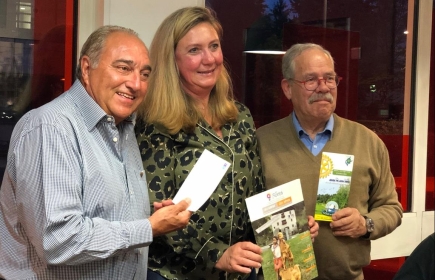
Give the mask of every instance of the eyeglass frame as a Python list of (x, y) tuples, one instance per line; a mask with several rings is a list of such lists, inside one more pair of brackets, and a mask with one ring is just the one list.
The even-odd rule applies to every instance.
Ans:
[(301, 81), (291, 78), (287, 79), (290, 81), (294, 81), (304, 85), (305, 89), (309, 91), (314, 91), (320, 86), (320, 82), (323, 80), (325, 84), (329, 89), (333, 89), (337, 88), (340, 82), (343, 78), (343, 77), (337, 75), (333, 76), (335, 77), (334, 79), (336, 83), (335, 87), (332, 87), (332, 88), (328, 86), (324, 77), (320, 78), (317, 78), (317, 87), (313, 89), (309, 89), (306, 87), (306, 83), (310, 81), (309, 80)]

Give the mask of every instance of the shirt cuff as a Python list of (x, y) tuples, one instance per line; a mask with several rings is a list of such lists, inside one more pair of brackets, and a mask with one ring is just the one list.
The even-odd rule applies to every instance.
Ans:
[(138, 247), (149, 246), (153, 240), (152, 230), (151, 225), (148, 219), (142, 219), (144, 220), (139, 220), (128, 222), (128, 233), (129, 247)]

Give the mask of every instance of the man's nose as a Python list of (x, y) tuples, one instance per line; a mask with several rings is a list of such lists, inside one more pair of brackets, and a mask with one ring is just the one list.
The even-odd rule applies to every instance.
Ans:
[(328, 86), (326, 84), (326, 80), (322, 78), (319, 78), (318, 81), (318, 87), (316, 88), (316, 92), (329, 92), (330, 90)]
[(129, 76), (127, 83), (126, 81), (126, 86), (131, 89), (136, 91), (136, 90), (140, 89), (141, 79), (140, 73), (137, 72), (139, 71), (132, 71), (130, 75)]

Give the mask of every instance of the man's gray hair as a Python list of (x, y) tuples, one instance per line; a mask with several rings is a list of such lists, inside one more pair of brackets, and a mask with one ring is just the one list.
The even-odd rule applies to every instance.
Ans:
[(283, 57), (282, 64), (282, 73), (284, 78), (288, 80), (294, 78), (295, 76), (295, 65), (294, 61), (296, 57), (306, 50), (311, 49), (316, 49), (320, 50), (326, 54), (331, 60), (334, 65), (334, 61), (330, 53), (330, 52), (325, 49), (320, 45), (312, 43), (304, 43), (302, 44), (296, 44), (287, 50)]
[(88, 38), (84, 44), (81, 51), (76, 70), (76, 78), (82, 81), (82, 74), (81, 67), (80, 63), (83, 56), (88, 56), (90, 60), (91, 68), (97, 68), (98, 64), (100, 58), (101, 52), (105, 45), (108, 36), (113, 33), (118, 32), (123, 32), (138, 37), (138, 33), (131, 29), (119, 26), (111, 25), (107, 25), (99, 28), (92, 33)]

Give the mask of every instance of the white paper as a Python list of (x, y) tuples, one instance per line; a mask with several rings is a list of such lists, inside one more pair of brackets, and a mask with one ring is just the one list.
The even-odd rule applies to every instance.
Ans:
[(196, 211), (206, 202), (218, 185), (231, 164), (225, 160), (219, 157), (207, 150), (204, 150), (202, 154), (173, 199), (175, 204), (186, 198), (191, 198), (191, 203), (187, 210)]
[(297, 179), (286, 183), (263, 192), (250, 197), (245, 200), (247, 206), (251, 221), (252, 222), (270, 215), (273, 213), (277, 212), (290, 206), (304, 201), (303, 197), (301, 184), (299, 179)]

